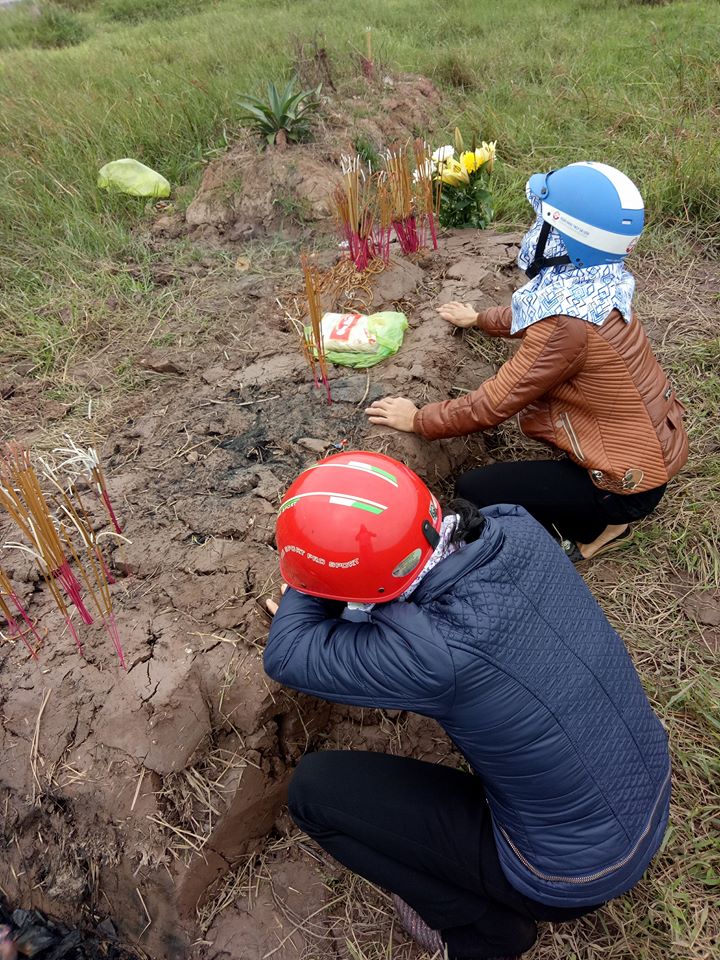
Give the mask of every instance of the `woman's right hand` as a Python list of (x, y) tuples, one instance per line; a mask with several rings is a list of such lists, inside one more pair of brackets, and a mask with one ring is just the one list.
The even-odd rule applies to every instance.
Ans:
[(0, 956), (1, 960), (16, 960), (17, 956), (17, 948), (11, 934), (10, 928), (4, 925), (0, 926)]
[(468, 303), (464, 304), (454, 301), (452, 301), (437, 308), (437, 311), (442, 318), (460, 328), (469, 328), (475, 326), (478, 314), (472, 305)]

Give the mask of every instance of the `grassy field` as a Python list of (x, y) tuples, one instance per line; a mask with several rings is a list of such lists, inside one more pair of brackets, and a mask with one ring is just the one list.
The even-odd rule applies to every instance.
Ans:
[[(499, 163), (494, 183), (499, 221), (518, 225), (528, 221), (523, 186), (528, 174), (582, 158), (603, 160), (630, 172), (646, 198), (649, 225), (639, 252), (645, 287), (638, 306), (667, 321), (673, 332), (659, 352), (691, 412), (692, 461), (655, 520), (644, 525), (618, 579), (604, 577), (602, 564), (593, 567), (588, 580), (631, 647), (647, 688), (672, 735), (675, 765), (675, 814), (661, 861), (638, 893), (612, 904), (605, 920), (584, 922), (567, 940), (557, 933), (534, 955), (543, 960), (666, 960), (709, 960), (720, 951), (720, 796), (720, 688), (714, 651), (701, 645), (685, 609), (688, 599), (720, 587), (717, 490), (720, 484), (717, 289), (699, 299), (693, 286), (711, 274), (706, 260), (720, 253), (720, 4), (714, 0), (656, 3), (609, 0), (367, 0), (363, 5), (313, 0), (68, 0), (53, 4), (23, 4), (0, 12), (0, 360), (3, 372), (16, 369), (59, 397), (75, 400), (83, 393), (63, 376), (71, 362), (153, 326), (172, 306), (173, 288), (153, 285), (150, 267), (159, 254), (148, 241), (152, 209), (143, 201), (97, 191), (97, 169), (110, 159), (131, 155), (160, 170), (175, 186), (179, 205), (191, 198), (205, 165), (233, 139), (240, 115), (237, 98), (266, 81), (292, 74), (294, 42), (321, 34), (340, 83), (354, 84), (366, 25), (373, 26), (376, 57), (391, 69), (425, 73), (444, 88), (448, 110), (437, 118), (436, 143), (457, 125), (498, 142)], [(227, 258), (178, 243), (173, 254), (180, 263), (202, 256)], [(127, 367), (114, 371), (121, 386)]]
[[(3, 288), (1, 349), (39, 361), (42, 374), (64, 362), (63, 348), (54, 349), (53, 307), (61, 302), (79, 317), (100, 297), (132, 295), (139, 280), (107, 275), (107, 262), (131, 259), (144, 266), (150, 254), (142, 239), (143, 203), (99, 193), (95, 186), (97, 170), (107, 160), (131, 155), (162, 171), (175, 185), (193, 187), (205, 162), (232, 137), (239, 117), (238, 96), (267, 79), (292, 73), (292, 40), (321, 32), (339, 77), (353, 81), (366, 24), (374, 27), (376, 56), (392, 67), (426, 73), (445, 86), (455, 107), (437, 122), (440, 130), (459, 124), (498, 141), (501, 160), (495, 182), (499, 220), (524, 221), (527, 212), (522, 187), (528, 174), (581, 157), (601, 158), (630, 172), (642, 186), (650, 214), (646, 245), (671, 243), (683, 253), (693, 241), (717, 247), (720, 227), (720, 5), (712, 0), (651, 5), (611, 0), (506, 0), (439, 2), (435, 0), (369, 0), (360, 7), (317, 0), (98, 0), (68, 0), (47, 5), (40, 19), (31, 3), (4, 10), (0, 18), (0, 276)], [(54, 42), (75, 44), (59, 48), (33, 46)]]

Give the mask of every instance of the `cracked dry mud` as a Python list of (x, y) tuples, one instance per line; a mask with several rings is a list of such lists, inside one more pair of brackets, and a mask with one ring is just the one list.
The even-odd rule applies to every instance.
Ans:
[[(381, 450), (404, 460), (437, 489), (448, 491), (447, 478), (486, 457), (479, 437), (428, 444), (413, 436), (370, 427), (362, 411), (369, 399), (399, 392), (420, 403), (476, 386), (492, 371), (434, 311), (438, 303), (460, 298), (481, 305), (508, 302), (517, 280), (513, 267), (518, 237), (489, 231), (484, 234), (451, 234), (420, 265), (398, 258), (377, 281), (372, 309), (396, 306), (406, 310), (411, 325), (400, 353), (366, 373), (331, 368), (332, 405), (312, 386), (294, 334), (280, 315), (271, 290), (257, 298), (244, 323), (256, 346), (250, 358), (244, 351), (199, 352), (189, 366), (177, 352), (168, 358), (187, 372), (163, 381), (163, 389), (131, 403), (132, 414), (112, 434), (103, 453), (111, 496), (131, 544), (115, 547), (111, 563), (118, 579), (112, 592), (129, 671), (121, 673), (109, 641), (86, 628), (86, 658), (81, 660), (25, 560), (16, 558), (10, 572), (32, 614), (51, 637), (36, 667), (18, 647), (1, 647), (3, 856), (0, 860), (0, 884), (16, 902), (74, 920), (84, 911), (113, 917), (121, 935), (154, 957), (227, 956), (254, 960), (272, 951), (276, 960), (300, 956), (297, 936), (279, 949), (284, 921), (266, 885), (251, 910), (220, 917), (199, 941), (198, 912), (229, 869), (284, 831), (281, 811), (291, 769), (305, 750), (340, 744), (386, 750), (398, 723), (415, 755), (443, 759), (452, 749), (438, 727), (430, 721), (365, 711), (362, 727), (357, 714), (284, 689), (265, 678), (261, 655), (268, 624), (260, 603), (279, 583), (273, 533), (279, 496), (300, 469), (340, 445)], [(269, 858), (269, 871), (290, 902), (299, 882), (312, 894), (313, 882), (294, 875), (307, 869), (292, 858)], [(234, 294), (226, 291), (239, 316), (247, 307), (246, 283), (238, 276)], [(47, 690), (51, 691), (40, 723), (36, 764), (30, 762), (36, 719)]]

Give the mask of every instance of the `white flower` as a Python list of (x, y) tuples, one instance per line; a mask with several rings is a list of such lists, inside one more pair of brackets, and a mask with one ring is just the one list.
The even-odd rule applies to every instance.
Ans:
[(449, 144), (438, 148), (432, 153), (432, 159), (436, 164), (443, 163), (450, 159), (454, 156), (455, 150), (453, 145)]

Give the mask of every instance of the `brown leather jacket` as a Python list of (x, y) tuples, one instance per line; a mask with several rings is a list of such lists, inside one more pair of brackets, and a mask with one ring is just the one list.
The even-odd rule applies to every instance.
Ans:
[[(518, 412), (521, 430), (528, 436), (546, 442), (566, 452), (578, 464), (588, 469), (596, 486), (619, 493), (636, 493), (663, 485), (682, 468), (688, 457), (688, 440), (682, 421), (684, 409), (654, 356), (644, 330), (635, 316), (628, 324), (615, 309), (600, 327), (567, 315), (549, 316), (516, 335), (523, 339), (517, 353), (475, 391), (453, 400), (424, 405), (415, 416), (414, 431), (429, 439), (463, 435), (497, 425)], [(479, 313), (476, 325), (489, 335), (510, 337), (511, 307), (494, 307)]]

